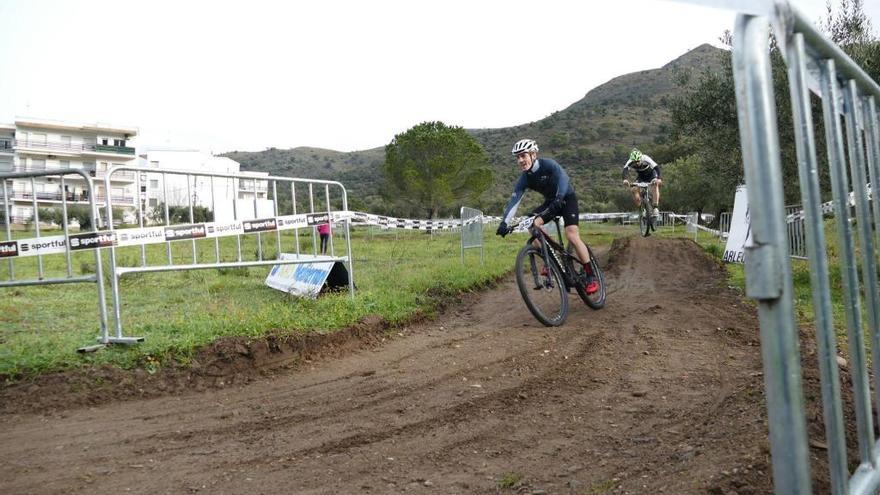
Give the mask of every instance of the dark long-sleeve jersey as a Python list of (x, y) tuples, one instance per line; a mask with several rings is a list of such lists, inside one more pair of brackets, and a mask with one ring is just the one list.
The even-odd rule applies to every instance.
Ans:
[(541, 193), (547, 201), (555, 199), (562, 201), (565, 196), (575, 191), (564, 169), (554, 160), (546, 158), (538, 158), (530, 170), (522, 173), (517, 181), (512, 195), (505, 208), (502, 218), (503, 222), (510, 222), (516, 212), (526, 190), (530, 189)]

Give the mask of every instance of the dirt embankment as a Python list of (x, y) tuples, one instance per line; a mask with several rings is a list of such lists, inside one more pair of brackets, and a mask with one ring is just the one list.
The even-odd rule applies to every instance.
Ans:
[[(616, 242), (607, 258), (608, 307), (593, 312), (572, 296), (572, 310), (563, 328), (543, 328), (527, 311), (511, 278), (493, 290), (469, 296), (433, 321), (387, 330), (376, 320), (332, 338), (307, 337), (299, 341), (225, 342), (206, 350), (197, 360), (197, 368), (148, 376), (107, 371), (106, 385), (77, 392), (65, 376), (2, 391), (3, 413), (0, 417), (0, 493), (597, 493), (772, 493), (758, 330), (754, 309), (724, 284), (724, 272), (691, 241), (633, 237)], [(821, 434), (818, 382), (807, 381), (811, 431)], [(813, 450), (817, 493), (827, 491), (824, 450)]]

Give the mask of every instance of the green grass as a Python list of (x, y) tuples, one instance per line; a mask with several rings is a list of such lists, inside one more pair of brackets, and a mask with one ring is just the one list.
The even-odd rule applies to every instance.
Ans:
[[(840, 248), (834, 219), (826, 219), (824, 225), (828, 271), (831, 290), (831, 308), (834, 327), (839, 343), (846, 340), (846, 325), (845, 306), (842, 288), (842, 278), (839, 252)], [(793, 290), (793, 297), (798, 325), (812, 327), (815, 323), (815, 315), (813, 303), (813, 290), (811, 284), (811, 268), (808, 260), (791, 258)], [(728, 284), (745, 293), (745, 280), (744, 265), (731, 263), (724, 265), (728, 274)], [(697, 242), (711, 255), (720, 260), (724, 250), (725, 242), (701, 232)], [(862, 281), (861, 251), (858, 247), (858, 230), (854, 228), (853, 232), (857, 258), (858, 276)], [(863, 290), (861, 296), (861, 312), (863, 325), (868, 326), (866, 303)], [(869, 332), (864, 332), (866, 345), (870, 344)]]
[(516, 472), (509, 472), (503, 474), (497, 482), (497, 488), (502, 489), (513, 488), (519, 485), (523, 479), (523, 475)]
[[(350, 326), (367, 315), (377, 315), (396, 325), (417, 316), (433, 316), (440, 303), (452, 296), (484, 287), (510, 271), (516, 254), (524, 241), (524, 234), (500, 239), (487, 227), (483, 265), (478, 250), (467, 250), (462, 265), (459, 235), (450, 232), (431, 235), (421, 232), (360, 228), (353, 235), (352, 246), (357, 293), (353, 302), (347, 292), (323, 295), (316, 300), (297, 299), (263, 284), (270, 267), (214, 269), (130, 274), (121, 277), (120, 287), (123, 336), (145, 337), (145, 342), (132, 346), (112, 346), (93, 354), (76, 354), (76, 348), (95, 343), (99, 332), (98, 306), (95, 283), (19, 287), (0, 289), (0, 376), (10, 380), (84, 366), (109, 364), (117, 367), (159, 366), (172, 360), (185, 363), (201, 347), (223, 336), (241, 336), (259, 338), (269, 333), (291, 334), (310, 331), (329, 332)], [(611, 243), (612, 238), (633, 229), (591, 224), (582, 227), (583, 237), (592, 245)], [(94, 272), (95, 252), (79, 252), (71, 257), (73, 275)], [(16, 280), (38, 277), (37, 258), (19, 258), (13, 264)], [(66, 266), (64, 254), (43, 257), (43, 276), (66, 276)], [(192, 263), (192, 242), (172, 242), (171, 257), (175, 264)], [(119, 266), (139, 266), (142, 258), (139, 246), (116, 249)], [(165, 243), (146, 246), (147, 265), (167, 265), (168, 256)], [(108, 264), (109, 250), (102, 251), (111, 335), (115, 334)], [(196, 241), (199, 262), (215, 261), (215, 241), (209, 239)], [(238, 248), (234, 238), (223, 238), (219, 244), (222, 261), (236, 259)], [(242, 240), (242, 259), (255, 260), (260, 246), (253, 235)], [(277, 249), (276, 236), (263, 234), (261, 247), (264, 258), (274, 259)], [(294, 234), (288, 230), (282, 238), (283, 252), (294, 252)], [(312, 253), (312, 237), (300, 234), (301, 252)], [(343, 254), (344, 238), (337, 234), (333, 244), (337, 254)], [(9, 264), (0, 260), (0, 280), (8, 280)], [(19, 238), (33, 235), (19, 232)]]

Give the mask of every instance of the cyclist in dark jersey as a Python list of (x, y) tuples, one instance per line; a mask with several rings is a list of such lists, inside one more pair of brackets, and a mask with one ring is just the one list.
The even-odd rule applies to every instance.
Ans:
[(526, 190), (531, 189), (544, 195), (544, 202), (531, 213), (538, 216), (533, 223), (538, 227), (558, 216), (563, 216), (565, 236), (575, 249), (578, 258), (584, 266), (584, 271), (589, 277), (584, 283), (587, 294), (595, 293), (600, 287), (591, 270), (589, 253), (579, 234), (578, 202), (576, 194), (564, 169), (555, 160), (537, 157), (538, 147), (535, 141), (530, 139), (522, 139), (515, 144), (512, 151), (522, 172), (514, 188), (514, 192), (506, 206), (496, 234), (504, 237), (510, 230), (508, 224), (513, 218)]

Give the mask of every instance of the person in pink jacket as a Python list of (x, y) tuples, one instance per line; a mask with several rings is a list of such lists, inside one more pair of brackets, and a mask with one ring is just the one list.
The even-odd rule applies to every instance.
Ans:
[(330, 223), (326, 223), (318, 225), (317, 229), (320, 236), (320, 250), (321, 254), (326, 254), (327, 250), (327, 247), (330, 235)]

